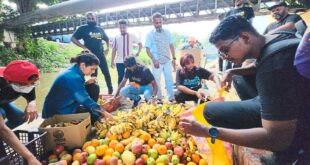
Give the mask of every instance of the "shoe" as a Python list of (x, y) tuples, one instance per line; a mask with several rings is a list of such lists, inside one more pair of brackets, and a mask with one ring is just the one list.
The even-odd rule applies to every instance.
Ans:
[(134, 100), (134, 102), (132, 108), (136, 108), (134, 107), (138, 106), (139, 103), (141, 99), (140, 95), (138, 99), (139, 100)]

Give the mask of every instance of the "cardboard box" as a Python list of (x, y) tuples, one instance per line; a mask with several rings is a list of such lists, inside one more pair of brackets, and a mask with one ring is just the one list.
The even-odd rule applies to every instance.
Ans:
[[(52, 150), (53, 150), (56, 145), (63, 145), (70, 148), (74, 148), (81, 147), (84, 143), (86, 140), (87, 136), (90, 132), (91, 124), (90, 114), (88, 113), (78, 113), (80, 114), (60, 115), (55, 115), (51, 118), (49, 118), (43, 121), (43, 123), (39, 126), (39, 130), (42, 131), (47, 131), (47, 135), (45, 137), (45, 142), (47, 151)], [(62, 122), (70, 122), (75, 120), (83, 120), (83, 121), (76, 125), (69, 126), (65, 127), (52, 127), (46, 128), (46, 126), (56, 124)]]

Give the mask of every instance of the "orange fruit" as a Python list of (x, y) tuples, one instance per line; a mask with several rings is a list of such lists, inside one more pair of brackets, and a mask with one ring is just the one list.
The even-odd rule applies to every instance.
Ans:
[(196, 163), (191, 161), (192, 162), (188, 162), (187, 165), (196, 165)]
[(72, 160), (75, 161), (76, 160), (80, 160), (78, 159), (82, 157), (81, 153), (75, 153), (73, 156)]
[(152, 147), (155, 143), (156, 145), (156, 140), (152, 138), (151, 138), (147, 141), (149, 146)]
[(92, 139), (91, 142), (91, 146), (97, 147), (100, 143), (101, 142), (97, 139)]
[(145, 133), (141, 135), (140, 138), (144, 140), (146, 143), (151, 137), (151, 135), (147, 133)]
[(162, 155), (167, 153), (167, 149), (165, 145), (161, 145), (159, 146), (158, 146), (157, 150), (159, 154), (161, 154)]
[(201, 158), (200, 157), (200, 155), (196, 154), (192, 154), (191, 156), (191, 160), (196, 163), (200, 163), (199, 162)]
[(84, 143), (82, 149), (84, 151), (86, 151), (86, 148), (89, 146), (91, 146), (91, 141), (88, 141)]
[(199, 164), (200, 165), (208, 165), (208, 164), (205, 159), (200, 159)]
[(141, 157), (144, 161), (145, 162), (147, 162), (148, 158), (148, 155), (146, 154), (142, 154)]
[(96, 155), (98, 156), (102, 156), (106, 153), (105, 152), (109, 147), (106, 145), (102, 145), (97, 147), (96, 148)]
[(115, 151), (119, 151), (117, 152), (122, 153), (123, 152), (125, 147), (124, 146), (122, 143), (117, 143), (115, 147)]
[(130, 135), (130, 131), (125, 131), (122, 135), (123, 138), (125, 139), (129, 138), (131, 134)]
[(114, 152), (114, 149), (110, 148), (108, 148), (105, 152), (104, 156), (112, 156)]
[(107, 137), (111, 140), (117, 140), (118, 136), (114, 134), (107, 133), (106, 137)]
[(109, 148), (112, 148), (114, 151), (116, 144), (120, 143), (116, 140), (111, 140), (109, 144)]
[(102, 160), (104, 160), (107, 165), (108, 163), (108, 162), (111, 157), (110, 155), (107, 155), (103, 157)]

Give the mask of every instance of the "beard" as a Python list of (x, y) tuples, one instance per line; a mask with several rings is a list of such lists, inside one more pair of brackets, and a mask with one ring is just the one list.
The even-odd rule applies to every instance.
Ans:
[(95, 27), (97, 24), (97, 22), (94, 22), (91, 21), (87, 22), (88, 25), (92, 27)]
[(156, 27), (156, 32), (161, 32), (162, 31), (162, 27)]

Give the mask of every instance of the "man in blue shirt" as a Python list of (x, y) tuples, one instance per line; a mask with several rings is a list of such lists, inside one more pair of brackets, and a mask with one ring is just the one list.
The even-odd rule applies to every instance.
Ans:
[[(157, 99), (162, 99), (161, 84), (161, 73), (164, 72), (166, 91), (168, 98), (169, 101), (174, 101), (173, 85), (173, 81), (172, 74), (173, 70), (172, 67), (175, 67), (175, 52), (173, 44), (173, 41), (170, 33), (167, 29), (163, 29), (162, 26), (162, 20), (163, 22), (162, 15), (159, 13), (154, 13), (152, 19), (153, 17), (153, 24), (155, 28), (150, 32), (149, 32), (147, 36), (145, 45), (148, 56), (151, 58), (152, 62), (152, 71), (156, 81), (158, 88)], [(171, 51), (171, 56), (170, 54)]]
[[(87, 25), (84, 25), (78, 28), (71, 38), (72, 42), (83, 49), (92, 53), (96, 55), (100, 61), (100, 65), (99, 66), (101, 70), (104, 75), (108, 89), (108, 93), (111, 94), (113, 93), (113, 89), (111, 81), (111, 79), (105, 55), (107, 55), (109, 51), (109, 39), (104, 30), (96, 24), (96, 15), (93, 13), (87, 13), (86, 17), (87, 21)], [(103, 51), (103, 45), (102, 40), (106, 41), (107, 46), (107, 50)], [(93, 77), (97, 77), (97, 69), (96, 72), (91, 76)], [(84, 44), (84, 45), (78, 41), (83, 38)]]

